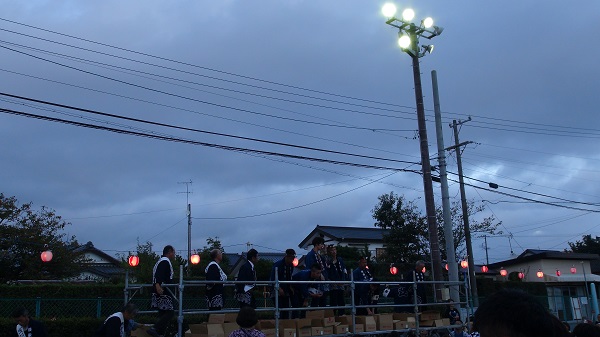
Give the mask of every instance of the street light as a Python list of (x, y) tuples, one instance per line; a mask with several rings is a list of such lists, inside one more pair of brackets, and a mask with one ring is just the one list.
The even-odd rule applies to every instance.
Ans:
[[(405, 9), (402, 13), (402, 18), (395, 18), (397, 10), (395, 5), (389, 3), (382, 6), (382, 13), (388, 18), (386, 24), (398, 29), (400, 48), (410, 56), (412, 60), (415, 93), (420, 144), (421, 160), (429, 238), (432, 258), (432, 265), (434, 281), (443, 281), (441, 257), (438, 235), (430, 162), (423, 97), (420, 73), (419, 58), (432, 51), (433, 45), (419, 45), (419, 37), (430, 39), (442, 33), (443, 29), (433, 25), (433, 19), (429, 18), (424, 19), (418, 25), (412, 22), (415, 16), (413, 9)], [(440, 286), (436, 283), (436, 297)]]

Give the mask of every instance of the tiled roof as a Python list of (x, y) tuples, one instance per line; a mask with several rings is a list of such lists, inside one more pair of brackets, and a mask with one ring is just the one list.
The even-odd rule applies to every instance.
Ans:
[(382, 242), (385, 234), (389, 233), (389, 230), (373, 227), (351, 227), (329, 226), (325, 226), (317, 225), (315, 229), (299, 244), (299, 248), (304, 248), (311, 244), (312, 239), (317, 236), (327, 237), (339, 242)]

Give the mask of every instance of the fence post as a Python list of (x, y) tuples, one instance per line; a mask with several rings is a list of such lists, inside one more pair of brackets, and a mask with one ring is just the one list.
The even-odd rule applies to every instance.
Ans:
[(41, 297), (36, 297), (36, 313), (35, 317), (38, 318), (42, 317), (41, 316)]
[(101, 318), (101, 313), (102, 301), (102, 297), (98, 297), (97, 299), (96, 316), (97, 318)]

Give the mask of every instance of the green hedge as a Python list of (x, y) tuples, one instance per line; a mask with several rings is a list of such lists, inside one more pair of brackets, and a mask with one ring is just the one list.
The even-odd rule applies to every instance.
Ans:
[[(104, 319), (86, 318), (64, 318), (66, 319), (46, 320), (42, 320), (48, 332), (49, 337), (81, 336), (92, 336), (102, 323)], [(4, 318), (0, 318), (0, 336), (9, 336), (14, 332), (16, 324), (13, 319)]]

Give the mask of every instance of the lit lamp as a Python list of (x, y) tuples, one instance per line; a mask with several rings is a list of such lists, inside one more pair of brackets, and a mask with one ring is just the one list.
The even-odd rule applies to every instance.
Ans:
[(574, 265), (570, 268), (570, 272), (573, 274), (577, 273), (576, 272), (576, 267), (575, 269)]
[(448, 272), (449, 268), (447, 262), (445, 265), (445, 268)]
[(538, 278), (543, 278), (544, 274), (541, 270), (540, 268), (536, 274)]
[(500, 271), (500, 275), (504, 277), (506, 277), (508, 273), (506, 269), (502, 268)]
[(523, 280), (521, 279), (523, 279), (525, 275), (524, 272), (519, 272), (518, 275), (519, 279)]
[(297, 267), (299, 262), (297, 258), (294, 258), (293, 262), (292, 263), (294, 267)]
[(469, 268), (468, 267), (468, 261), (464, 260), (462, 260), (460, 264), (463, 269)]
[(557, 269), (556, 272), (556, 276), (561, 276), (561, 274), (560, 270)]
[(396, 267), (392, 265), (389, 270), (392, 275), (396, 275), (397, 273), (397, 267)]
[(53, 257), (53, 253), (49, 250), (45, 250), (47, 251), (42, 252), (40, 256), (41, 256), (41, 260), (44, 262), (49, 262), (51, 261)]
[(190, 261), (192, 264), (196, 264), (200, 263), (200, 255), (196, 253), (192, 255), (191, 254)]
[(139, 265), (139, 257), (136, 255), (130, 255), (128, 259), (128, 264), (132, 267), (137, 267), (135, 266)]
[(426, 271), (426, 267), (423, 267), (422, 269), (422, 273), (425, 273)]
[(487, 265), (483, 265), (481, 268), (481, 269), (483, 273), (487, 273), (489, 269)]

